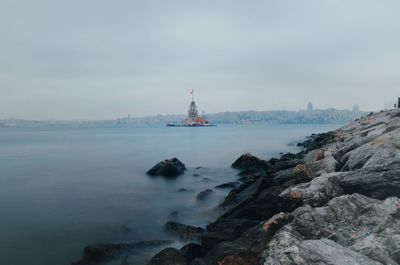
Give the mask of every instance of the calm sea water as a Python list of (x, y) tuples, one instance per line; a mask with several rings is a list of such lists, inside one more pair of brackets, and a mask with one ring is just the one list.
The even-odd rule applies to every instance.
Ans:
[[(265, 125), (223, 126), (200, 128), (148, 127), (76, 128), (0, 128), (0, 264), (15, 265), (66, 265), (79, 258), (85, 245), (98, 242), (127, 242), (152, 239), (167, 239), (162, 229), (172, 211), (178, 211), (178, 220), (189, 224), (202, 226), (214, 217), (211, 210), (229, 191), (217, 191), (209, 200), (199, 203), (195, 198), (198, 192), (225, 182), (237, 179), (236, 172), (228, 167), (242, 153), (249, 152), (266, 159), (277, 155), (281, 152), (296, 151), (295, 142), (313, 133), (328, 131), (341, 125)], [(170, 157), (177, 157), (187, 165), (189, 171), (175, 180), (148, 177), (144, 173), (157, 162)], [(188, 188), (191, 192), (175, 192), (181, 188)], [(201, 175), (194, 178), (193, 174)]]

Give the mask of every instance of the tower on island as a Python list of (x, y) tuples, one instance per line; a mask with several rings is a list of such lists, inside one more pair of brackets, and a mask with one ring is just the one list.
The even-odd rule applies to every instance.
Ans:
[(191, 89), (190, 93), (192, 97), (188, 112), (188, 118), (184, 120), (184, 125), (191, 126), (207, 126), (210, 124), (209, 123), (205, 118), (198, 115), (198, 110), (196, 104), (194, 100), (194, 91), (195, 90)]
[(196, 102), (192, 100), (189, 108), (188, 114), (188, 118), (195, 119), (199, 118), (198, 117), (198, 112), (197, 107), (195, 103)]

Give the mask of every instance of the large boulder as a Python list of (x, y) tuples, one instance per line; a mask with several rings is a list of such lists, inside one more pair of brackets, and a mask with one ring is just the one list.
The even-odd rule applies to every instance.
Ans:
[(333, 199), (323, 207), (316, 208), (306, 205), (297, 209), (292, 213), (293, 221), (279, 230), (265, 249), (264, 254), (266, 259), (264, 264), (290, 265), (305, 264), (329, 264), (333, 265), (346, 264), (399, 264), (400, 260), (399, 250), (400, 246), (400, 199), (392, 197), (382, 201), (366, 197), (359, 194), (345, 195)]
[(343, 247), (331, 240), (327, 239), (322, 239), (320, 240), (307, 240), (298, 242), (294, 247), (285, 249), (285, 252), (280, 251), (276, 253), (272, 253), (265, 261), (264, 265), (293, 265), (304, 264), (317, 265), (321, 264), (328, 265), (342, 265), (346, 264), (363, 265), (383, 265), (383, 264), (354, 251)]
[(146, 174), (150, 176), (157, 176), (174, 177), (178, 176), (182, 174), (183, 174), (186, 169), (185, 165), (181, 161), (176, 158), (172, 158), (172, 159), (162, 161), (158, 163), (147, 172)]
[(240, 176), (241, 175), (250, 175), (265, 176), (269, 170), (270, 166), (269, 162), (261, 159), (249, 153), (247, 153), (242, 155), (230, 166), (234, 168), (241, 170)]
[(170, 234), (172, 234), (178, 236), (180, 240), (185, 241), (195, 241), (199, 240), (200, 236), (204, 233), (204, 229), (200, 227), (196, 227), (179, 223), (174, 221), (168, 221), (164, 226), (165, 230)]
[(302, 205), (307, 204), (315, 207), (322, 206), (333, 198), (346, 194), (358, 193), (367, 196), (378, 199), (385, 199), (392, 196), (400, 197), (400, 161), (396, 161), (386, 165), (372, 167), (368, 167), (348, 172), (339, 172), (321, 175), (310, 182), (296, 185), (283, 190), (279, 196), (281, 202), (287, 205), (294, 204)]

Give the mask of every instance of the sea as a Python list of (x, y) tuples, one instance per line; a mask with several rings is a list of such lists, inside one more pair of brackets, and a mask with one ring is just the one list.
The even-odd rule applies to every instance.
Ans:
[[(217, 185), (238, 179), (237, 172), (229, 166), (242, 154), (248, 152), (265, 159), (276, 157), (282, 153), (299, 151), (296, 143), (313, 133), (325, 132), (341, 127), (341, 124), (299, 124), (293, 125), (220, 125), (213, 127), (171, 127), (157, 126), (135, 127), (0, 127), (0, 265), (68, 265), (80, 258), (86, 245), (96, 243), (134, 242), (145, 240), (169, 239), (163, 228), (164, 223), (174, 218), (183, 223), (203, 227), (219, 215), (215, 208), (230, 191), (215, 189)], [(173, 179), (146, 176), (146, 171), (160, 161), (175, 156), (187, 165), (185, 174)], [(209, 187), (216, 192), (203, 201), (197, 201), (196, 195)], [(144, 260), (148, 257), (141, 252), (136, 260)], [(121, 261), (115, 260), (108, 263), (120, 265)], [(186, 191), (180, 192), (183, 187)]]

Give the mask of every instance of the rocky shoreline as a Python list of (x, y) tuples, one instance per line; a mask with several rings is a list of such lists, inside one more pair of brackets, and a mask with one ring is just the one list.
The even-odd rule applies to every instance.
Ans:
[[(218, 207), (222, 214), (218, 219), (207, 225), (206, 230), (172, 222), (168, 223), (168, 229), (180, 238), (192, 241), (181, 249), (167, 248), (155, 255), (147, 264), (152, 265), (251, 265), (262, 264), (266, 265), (317, 264), (400, 264), (400, 193), (400, 112), (395, 110), (366, 115), (347, 126), (331, 132), (310, 136), (307, 140), (299, 144), (304, 150), (296, 154), (289, 153), (266, 161), (245, 153), (231, 165), (239, 170), (240, 184), (233, 182), (225, 186), (233, 189)], [(129, 257), (124, 260), (123, 265), (140, 265), (129, 262)]]

